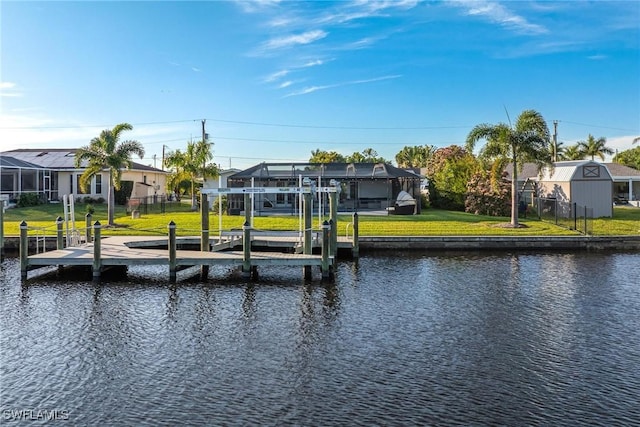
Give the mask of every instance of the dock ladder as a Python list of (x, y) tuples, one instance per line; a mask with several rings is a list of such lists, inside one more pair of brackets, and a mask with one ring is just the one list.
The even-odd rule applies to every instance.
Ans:
[(80, 243), (80, 234), (76, 228), (75, 223), (75, 215), (74, 198), (73, 193), (69, 195), (64, 195), (63, 198), (64, 218), (63, 218), (66, 236), (66, 247), (78, 246)]

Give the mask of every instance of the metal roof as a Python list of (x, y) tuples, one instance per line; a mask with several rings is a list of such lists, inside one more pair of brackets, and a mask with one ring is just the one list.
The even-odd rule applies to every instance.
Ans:
[(420, 175), (413, 172), (398, 168), (389, 164), (379, 163), (327, 163), (323, 164), (319, 163), (260, 163), (260, 164), (234, 174), (229, 177), (230, 179), (247, 178), (278, 179), (293, 178), (297, 179), (300, 175), (312, 178), (317, 177), (341, 179), (348, 178), (402, 178), (421, 179)]
[[(625, 178), (631, 178), (640, 180), (640, 170), (635, 169), (618, 163), (605, 163), (593, 162), (605, 166), (614, 180)], [(592, 163), (591, 160), (579, 160), (577, 161), (570, 161), (556, 162), (554, 176), (559, 181), (570, 180), (566, 177), (574, 172), (577, 165)], [(535, 163), (525, 163), (522, 170), (518, 174), (518, 180), (523, 181), (528, 178), (535, 179), (539, 179), (539, 174)], [(509, 164), (504, 168), (508, 179), (511, 179), (513, 168), (513, 164)]]
[[(78, 169), (75, 165), (75, 154), (77, 149), (57, 149), (17, 149), (0, 153), (0, 157), (8, 156), (18, 160), (30, 163), (38, 168), (59, 170), (74, 169)], [(131, 169), (135, 170), (150, 171), (162, 173), (166, 171), (131, 161)], [(83, 162), (81, 168), (86, 167), (87, 162)]]

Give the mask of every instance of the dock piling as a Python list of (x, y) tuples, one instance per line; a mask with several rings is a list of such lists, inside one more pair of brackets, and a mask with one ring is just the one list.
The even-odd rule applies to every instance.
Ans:
[[(201, 192), (201, 252), (210, 252), (210, 242), (209, 219), (209, 207), (207, 194)], [(204, 280), (207, 278), (209, 271), (209, 265), (201, 265), (200, 269), (201, 271), (201, 279)]]
[(0, 261), (1, 263), (4, 259), (5, 252), (4, 231), (4, 200), (0, 200)]
[(242, 228), (243, 230), (243, 259), (242, 270), (243, 276), (251, 276), (251, 227), (249, 221), (245, 221)]
[(176, 248), (176, 225), (173, 220), (168, 223), (168, 241), (169, 263), (169, 278), (172, 283), (176, 282), (177, 277)]
[(91, 228), (92, 214), (88, 212), (85, 216), (85, 243), (88, 244), (91, 242), (92, 236)]
[(354, 259), (360, 258), (359, 257), (359, 243), (358, 241), (359, 237), (359, 233), (358, 216), (357, 212), (354, 212), (353, 217), (353, 238), (352, 255)]
[[(312, 200), (312, 195), (309, 193), (305, 193), (304, 196), (303, 208), (304, 226), (304, 239), (303, 252), (306, 256), (312, 254), (312, 208), (311, 204)], [(304, 278), (308, 280), (312, 279), (312, 271), (311, 266), (304, 266)]]
[(28, 227), (27, 222), (23, 220), (19, 225), (20, 231), (20, 241), (19, 254), (20, 260), (21, 278), (22, 282), (27, 280), (28, 264)]
[(100, 278), (102, 266), (101, 257), (101, 225), (99, 221), (96, 221), (93, 226), (94, 230), (94, 236), (95, 236), (93, 248), (93, 266), (92, 270), (93, 280), (99, 280)]
[(329, 237), (329, 231), (330, 227), (329, 222), (325, 220), (322, 225), (323, 238), (321, 252), (322, 250), (322, 262), (321, 266), (322, 274), (323, 279), (330, 277), (329, 254), (330, 247), (331, 245)]
[(56, 217), (56, 232), (57, 230), (56, 249), (60, 250), (64, 249), (64, 245), (63, 224), (63, 220), (61, 216)]

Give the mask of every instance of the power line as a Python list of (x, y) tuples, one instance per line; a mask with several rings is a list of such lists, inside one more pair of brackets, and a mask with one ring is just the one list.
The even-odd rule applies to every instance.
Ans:
[(560, 120), (560, 122), (589, 127), (616, 130), (634, 132), (638, 132), (638, 129), (634, 129), (622, 128), (606, 126), (589, 124), (564, 120)]

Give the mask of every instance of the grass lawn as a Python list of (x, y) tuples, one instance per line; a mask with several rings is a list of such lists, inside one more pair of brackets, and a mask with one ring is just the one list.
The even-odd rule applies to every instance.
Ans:
[[(509, 235), (534, 236), (575, 235), (574, 232), (534, 218), (522, 218), (521, 223), (527, 227), (516, 229), (499, 227), (510, 220), (505, 217), (480, 216), (461, 212), (427, 209), (420, 215), (396, 216), (377, 216), (360, 214), (360, 236), (422, 236), (476, 236)], [(173, 203), (168, 205), (165, 213), (142, 214), (140, 218), (132, 219), (122, 206), (116, 206), (116, 227), (103, 229), (103, 235), (166, 235), (168, 222), (173, 221), (177, 224), (177, 235), (200, 235), (200, 212), (191, 212), (188, 204)], [(25, 219), (30, 227), (41, 227), (45, 235), (56, 235), (55, 219), (59, 216), (63, 216), (63, 206), (59, 204), (50, 204), (33, 207), (9, 209), (4, 214), (4, 231), (6, 236), (19, 235), (19, 223)], [(603, 218), (593, 220), (594, 235), (640, 235), (640, 209), (628, 207), (614, 207), (614, 218)], [(298, 216), (255, 217), (253, 226), (257, 229), (272, 230), (299, 230)], [(222, 230), (241, 229), (245, 217), (222, 215)], [(352, 234), (353, 230), (348, 224), (352, 221), (351, 215), (341, 215), (338, 219), (339, 224), (338, 235)], [(84, 228), (86, 207), (84, 204), (76, 204), (75, 208), (76, 228)], [(92, 222), (98, 221), (106, 225), (106, 204), (96, 204)], [(218, 214), (210, 213), (210, 229), (213, 237), (218, 231), (219, 223)], [(313, 220), (313, 229), (319, 229), (317, 215)]]

